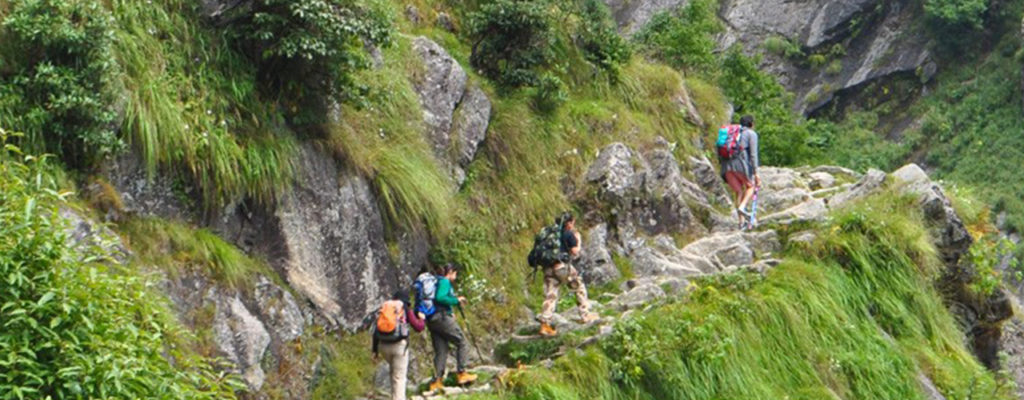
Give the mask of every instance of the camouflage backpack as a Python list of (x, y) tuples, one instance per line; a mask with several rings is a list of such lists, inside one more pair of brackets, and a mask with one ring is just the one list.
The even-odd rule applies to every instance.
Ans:
[(561, 250), (561, 235), (562, 233), (561, 218), (558, 218), (555, 224), (544, 227), (535, 237), (534, 246), (528, 256), (528, 264), (535, 269), (539, 266), (544, 267), (550, 267), (560, 262), (564, 262), (567, 254)]

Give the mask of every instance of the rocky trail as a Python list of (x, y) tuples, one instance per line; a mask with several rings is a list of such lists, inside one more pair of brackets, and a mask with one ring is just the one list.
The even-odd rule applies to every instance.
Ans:
[[(530, 319), (503, 340), (481, 363), (504, 362), (511, 365), (484, 365), (471, 370), (481, 375), (481, 382), (468, 387), (446, 387), (439, 393), (425, 393), (413, 399), (455, 398), (469, 394), (494, 391), (511, 371), (521, 368), (549, 368), (557, 358), (595, 344), (612, 333), (615, 323), (635, 312), (658, 305), (659, 300), (686, 293), (693, 279), (743, 270), (765, 273), (781, 261), (773, 257), (789, 243), (815, 241), (815, 224), (825, 220), (829, 211), (871, 194), (887, 186), (918, 197), (920, 206), (936, 233), (944, 260), (955, 263), (972, 241), (939, 185), (931, 181), (919, 166), (911, 164), (889, 174), (874, 169), (862, 174), (840, 167), (790, 168), (762, 167), (760, 173), (763, 183), (759, 202), (760, 226), (752, 231), (738, 231), (735, 216), (720, 211), (730, 209), (717, 174), (706, 159), (689, 158), (689, 168), (681, 169), (668, 144), (641, 154), (618, 142), (604, 148), (595, 162), (588, 169), (573, 197), (586, 207), (583, 257), (577, 265), (590, 287), (620, 281), (619, 288), (591, 299), (592, 308), (603, 317), (584, 326), (575, 322), (579, 317), (575, 306), (556, 314), (554, 324), (560, 335), (552, 339), (538, 335), (539, 325)], [(547, 346), (546, 355), (526, 364), (512, 363), (503, 347)], [(615, 261), (631, 263), (633, 278), (622, 281)], [(976, 326), (968, 327), (968, 332), (985, 328), (975, 319)]]

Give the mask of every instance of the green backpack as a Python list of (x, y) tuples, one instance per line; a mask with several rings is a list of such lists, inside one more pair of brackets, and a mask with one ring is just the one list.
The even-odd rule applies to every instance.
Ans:
[(539, 266), (546, 267), (550, 267), (560, 262), (564, 262), (567, 254), (561, 250), (561, 235), (562, 233), (561, 222), (544, 227), (536, 236), (533, 248), (528, 256), (528, 264), (535, 269)]

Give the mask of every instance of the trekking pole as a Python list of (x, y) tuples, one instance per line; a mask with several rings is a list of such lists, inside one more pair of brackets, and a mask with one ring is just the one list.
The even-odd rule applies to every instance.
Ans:
[(756, 219), (757, 207), (757, 203), (760, 186), (755, 186), (755, 189), (752, 200), (752, 205), (750, 219), (750, 228), (753, 229), (756, 227), (757, 223)]
[(482, 363), (484, 360), (482, 354), (473, 334), (470, 329), (468, 319), (467, 319), (463, 308), (461, 303), (457, 305), (460, 315), (465, 322), (466, 332), (469, 338), (471, 343), (476, 350)]

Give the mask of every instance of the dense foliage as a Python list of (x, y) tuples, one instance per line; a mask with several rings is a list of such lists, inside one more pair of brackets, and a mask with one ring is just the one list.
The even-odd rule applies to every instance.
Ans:
[(715, 50), (716, 44), (712, 35), (723, 29), (716, 13), (718, 2), (714, 0), (699, 0), (691, 2), (685, 7), (676, 12), (666, 12), (655, 15), (632, 39), (652, 55), (678, 68), (708, 72), (716, 66)]
[(231, 24), (235, 35), (242, 41), (244, 50), (259, 61), (261, 78), (276, 88), (285, 96), (308, 96), (341, 99), (358, 97), (362, 92), (352, 76), (353, 72), (369, 66), (364, 48), (368, 46), (385, 46), (391, 41), (391, 19), (377, 4), (356, 0), (257, 0), (252, 6), (241, 11), (245, 14)]
[(121, 149), (123, 145), (116, 132), (115, 85), (117, 66), (110, 53), (113, 41), (112, 16), (99, 0), (12, 0), (0, 10), (0, 118), (6, 127), (26, 133), (30, 148), (58, 153), (73, 166), (86, 167)]
[(984, 15), (989, 6), (989, 0), (926, 0), (924, 3), (924, 9), (927, 16), (934, 19), (947, 26), (952, 28), (959, 27), (966, 27), (974, 29), (981, 29)]
[(148, 281), (127, 271), (120, 271), (102, 243), (83, 242), (72, 247), (65, 233), (64, 221), (58, 215), (58, 209), (68, 207), (63, 201), (70, 193), (60, 192), (49, 177), (42, 161), (22, 154), (15, 148), (7, 148), (0, 156), (0, 273), (4, 278), (4, 290), (0, 291), (0, 318), (5, 322), (0, 338), (0, 390), (5, 398), (24, 399), (116, 398), (203, 399), (233, 398), (232, 389), (225, 377), (213, 373), (206, 361), (195, 358), (174, 345), (171, 339), (179, 333), (163, 303), (153, 295)]
[(549, 3), (545, 0), (496, 0), (481, 7), (479, 11), (470, 15), (468, 30), (473, 42), (470, 60), (472, 64), (480, 73), (504, 86), (517, 87), (533, 85), (541, 79), (540, 70), (552, 63), (555, 55), (552, 48), (555, 40), (554, 22), (548, 11)]
[(578, 44), (583, 51), (585, 58), (607, 72), (616, 80), (620, 73), (622, 65), (627, 64), (632, 54), (631, 48), (625, 39), (618, 33), (616, 25), (607, 8), (601, 0), (581, 0), (579, 11), (581, 24), (576, 35)]

